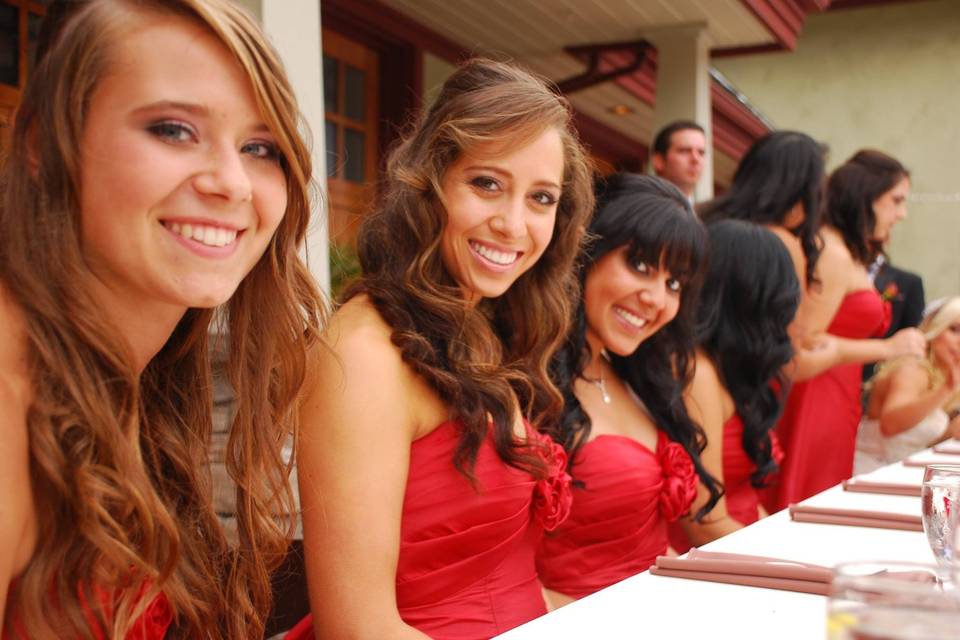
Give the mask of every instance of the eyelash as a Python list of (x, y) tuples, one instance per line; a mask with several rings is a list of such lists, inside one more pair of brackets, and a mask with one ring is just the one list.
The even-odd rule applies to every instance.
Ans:
[[(175, 144), (182, 144), (198, 140), (194, 129), (187, 124), (175, 121), (161, 121), (148, 126), (147, 130), (160, 139)], [(276, 144), (268, 141), (257, 140), (244, 143), (240, 151), (247, 154), (255, 146), (262, 151), (250, 153), (253, 158), (276, 161), (280, 158), (281, 154)]]
[[(682, 282), (676, 278), (669, 278), (667, 281), (667, 288), (674, 293), (680, 293), (683, 288)], [(633, 269), (640, 274), (647, 275), (650, 271), (648, 264), (642, 260), (633, 264)]]
[(189, 141), (181, 136), (186, 133), (189, 139), (196, 139), (196, 133), (186, 124), (174, 121), (163, 121), (152, 124), (147, 127), (148, 131), (157, 137), (169, 142), (178, 143), (183, 143)]
[[(488, 176), (478, 176), (470, 180), (469, 184), (487, 193), (493, 193), (498, 192), (502, 189), (499, 181)], [(558, 198), (551, 193), (545, 191), (541, 191), (535, 193), (531, 196), (537, 204), (544, 207), (553, 205), (558, 202)]]

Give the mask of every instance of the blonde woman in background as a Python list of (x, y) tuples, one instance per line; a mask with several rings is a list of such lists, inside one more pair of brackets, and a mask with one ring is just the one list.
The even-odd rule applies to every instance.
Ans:
[(926, 358), (898, 358), (881, 365), (870, 383), (869, 398), (865, 415), (859, 426), (854, 473), (864, 473), (902, 459), (913, 453), (950, 437), (960, 437), (960, 417), (948, 412), (958, 400), (957, 394), (960, 389), (960, 296), (933, 301), (927, 308), (920, 329), (928, 340)]

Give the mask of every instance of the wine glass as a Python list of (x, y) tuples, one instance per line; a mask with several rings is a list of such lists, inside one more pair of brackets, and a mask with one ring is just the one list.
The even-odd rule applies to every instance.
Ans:
[(960, 507), (960, 465), (935, 464), (926, 466), (921, 492), (922, 518), (923, 527), (934, 555), (941, 567), (949, 569), (953, 563), (955, 546), (955, 526), (957, 511)]

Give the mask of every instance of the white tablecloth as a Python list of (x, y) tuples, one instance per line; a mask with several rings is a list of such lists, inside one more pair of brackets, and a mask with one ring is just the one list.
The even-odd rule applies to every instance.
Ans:
[[(532, 621), (498, 637), (504, 640), (627, 639), (687, 638), (798, 639), (824, 638), (825, 631), (825, 597), (807, 594), (657, 576), (644, 572)], [(786, 509), (703, 547), (708, 550), (784, 558), (830, 566), (843, 561), (870, 560), (896, 560), (932, 563), (934, 559), (923, 532), (792, 522)], [(920, 498), (849, 492), (837, 486), (809, 499), (809, 504), (890, 511), (920, 513)], [(923, 469), (898, 464), (875, 471), (870, 479), (921, 482)], [(953, 459), (960, 465), (960, 456)]]

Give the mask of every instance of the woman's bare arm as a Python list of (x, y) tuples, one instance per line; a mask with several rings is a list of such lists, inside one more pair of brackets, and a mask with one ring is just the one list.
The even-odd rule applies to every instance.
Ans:
[(354, 300), (336, 314), (327, 333), (333, 354), (319, 351), (314, 354), (308, 392), (302, 406), (302, 424), (298, 450), (298, 466), (308, 581), (317, 638), (373, 639), (390, 638), (427, 638), (424, 634), (403, 623), (396, 604), (396, 574), (400, 542), (400, 527), (411, 445), (417, 434), (415, 399), (409, 381), (413, 376), (390, 341), (388, 330), (368, 303)]
[(926, 369), (918, 362), (905, 362), (890, 374), (891, 378), (881, 402), (879, 422), (881, 433), (888, 438), (908, 430), (914, 426), (944, 404), (956, 391), (955, 383), (952, 379), (934, 389), (930, 389), (930, 378)]
[[(722, 461), (723, 441), (723, 429), (725, 421), (724, 392), (714, 365), (704, 354), (698, 352), (695, 363), (696, 368), (692, 382), (685, 396), (685, 403), (691, 419), (701, 425), (707, 437), (707, 445), (701, 455), (701, 462), (708, 472), (722, 484), (724, 478)], [(714, 540), (743, 527), (728, 515), (725, 498), (721, 497), (714, 507), (701, 522), (696, 522), (691, 516), (680, 521), (692, 546), (698, 546)], [(691, 514), (695, 514), (709, 500), (710, 494), (702, 484), (698, 484), (697, 495), (691, 508)]]

